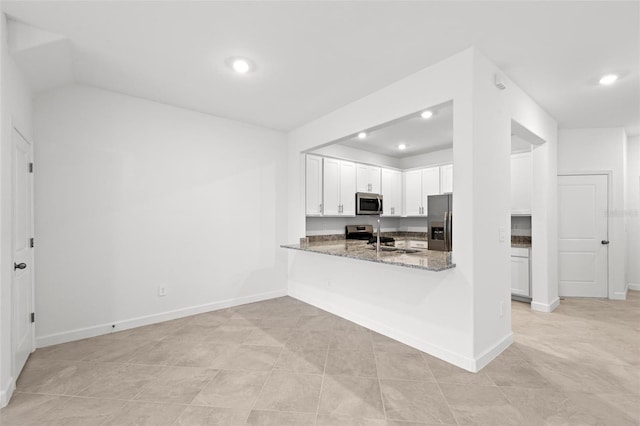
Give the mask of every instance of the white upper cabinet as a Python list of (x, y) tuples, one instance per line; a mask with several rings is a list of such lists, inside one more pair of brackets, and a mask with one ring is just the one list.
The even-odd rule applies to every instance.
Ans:
[(322, 179), (322, 168), (323, 160), (321, 156), (306, 155), (306, 167), (305, 171), (306, 181), (305, 179), (306, 197), (305, 201), (306, 203), (306, 215), (311, 216), (318, 216), (322, 214), (322, 190), (323, 186)]
[(356, 167), (357, 171), (356, 174), (357, 192), (374, 193), (379, 194), (381, 186), (381, 168), (379, 167), (362, 164), (357, 164)]
[(356, 170), (355, 163), (351, 162), (328, 158), (324, 158), (323, 195), (323, 212), (325, 216), (330, 216), (355, 215)]
[(422, 170), (413, 170), (404, 173), (404, 211), (406, 216), (417, 216), (422, 215), (423, 206), (422, 199)]
[(427, 215), (427, 197), (430, 195), (436, 195), (440, 193), (440, 167), (431, 167), (431, 168), (412, 170), (405, 173), (405, 206), (404, 210), (406, 216), (423, 216)]
[(401, 204), (402, 198), (402, 174), (400, 171), (391, 169), (382, 169), (381, 174), (381, 193), (383, 196), (383, 215), (388, 216), (401, 216), (402, 214)]
[(453, 191), (453, 165), (451, 164), (440, 166), (440, 194), (450, 193), (454, 192)]
[(341, 214), (355, 216), (356, 211), (355, 207), (356, 179), (356, 172), (355, 163), (345, 161), (341, 161), (340, 168), (340, 198), (342, 209)]
[(525, 152), (511, 155), (511, 214), (516, 215), (531, 215), (533, 180), (533, 176), (532, 157), (531, 152)]

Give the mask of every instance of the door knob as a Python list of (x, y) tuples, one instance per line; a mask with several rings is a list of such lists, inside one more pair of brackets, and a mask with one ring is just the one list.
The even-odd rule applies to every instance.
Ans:
[(601, 244), (606, 245), (610, 244), (609, 243), (609, 241), (607, 240), (603, 240), (602, 239)]
[(14, 263), (14, 270), (19, 269), (25, 269), (27, 267), (26, 263), (22, 263), (18, 264)]

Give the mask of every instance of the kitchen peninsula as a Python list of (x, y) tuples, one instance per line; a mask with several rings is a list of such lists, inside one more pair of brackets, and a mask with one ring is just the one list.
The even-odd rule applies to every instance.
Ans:
[(453, 268), (455, 264), (451, 262), (451, 256), (449, 252), (436, 251), (432, 250), (416, 250), (393, 247), (387, 247), (383, 246), (378, 252), (375, 247), (362, 241), (342, 239), (342, 240), (319, 241), (300, 244), (282, 245), (283, 248), (319, 253), (328, 255), (345, 257), (372, 262), (391, 264), (399, 266), (421, 269), (431, 271), (441, 271)]

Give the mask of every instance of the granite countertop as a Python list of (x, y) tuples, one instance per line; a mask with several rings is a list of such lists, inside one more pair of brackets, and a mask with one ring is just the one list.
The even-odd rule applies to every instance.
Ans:
[(367, 261), (390, 264), (432, 271), (441, 271), (455, 267), (455, 264), (450, 261), (450, 253), (431, 250), (422, 250), (415, 253), (407, 253), (402, 250), (394, 251), (382, 251), (378, 254), (373, 245), (369, 245), (362, 241), (341, 239), (343, 240), (321, 241), (311, 242), (303, 246), (298, 244), (282, 245), (283, 248), (319, 253), (328, 255), (345, 257)]
[(512, 241), (511, 246), (513, 248), (531, 248), (531, 243), (513, 243)]

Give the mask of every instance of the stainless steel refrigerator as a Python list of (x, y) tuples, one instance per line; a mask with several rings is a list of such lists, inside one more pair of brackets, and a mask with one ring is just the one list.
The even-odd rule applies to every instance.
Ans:
[(449, 194), (428, 196), (427, 200), (428, 206), (428, 246), (429, 250), (447, 251), (448, 252), (452, 251), (452, 198), (453, 194)]

